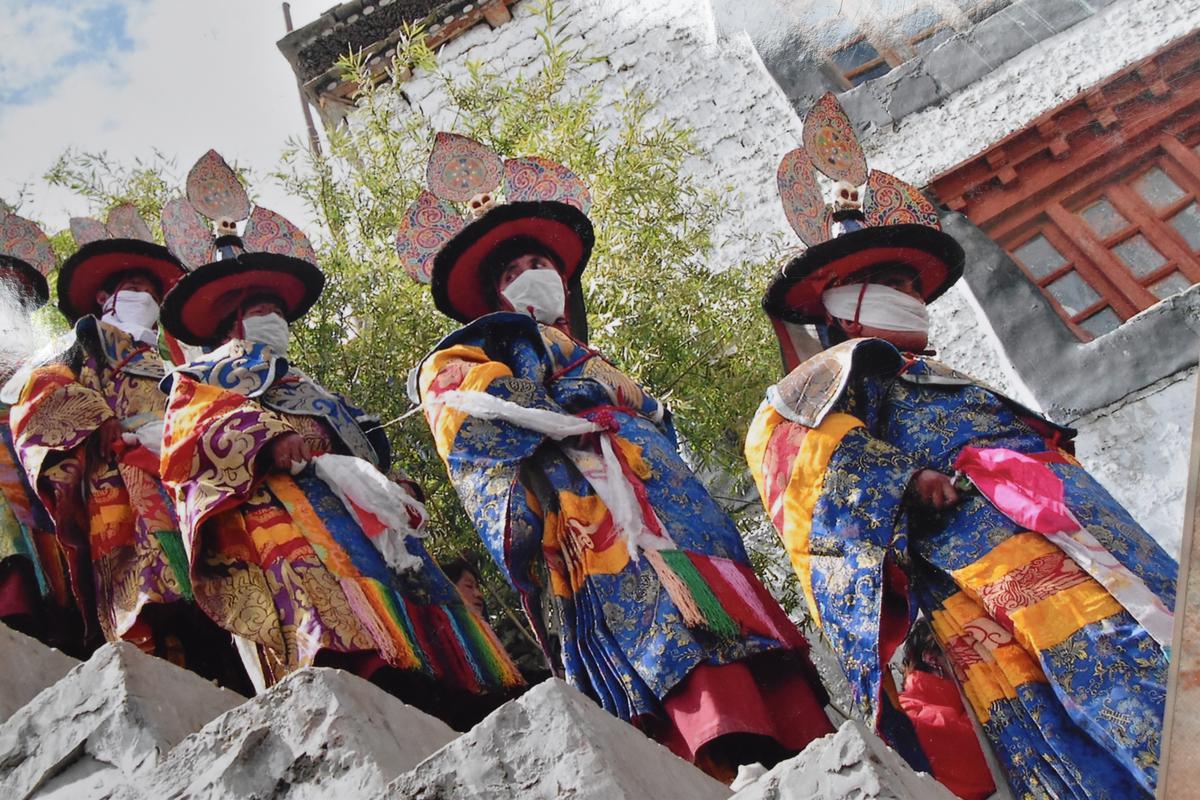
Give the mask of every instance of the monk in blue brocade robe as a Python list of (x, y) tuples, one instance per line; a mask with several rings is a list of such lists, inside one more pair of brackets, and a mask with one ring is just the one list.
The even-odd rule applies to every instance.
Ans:
[(807, 644), (752, 571), (734, 524), (680, 457), (670, 416), (661, 403), (587, 344), (579, 276), (590, 254), (593, 232), (587, 217), (574, 206), (550, 200), (502, 204), (468, 225), (438, 252), (433, 271), (433, 294), (439, 309), (467, 325), (441, 341), (414, 372), (414, 400), (422, 403), (449, 476), (490, 553), (521, 597), (539, 636), (545, 637), (539, 597), (551, 592), (561, 628), (561, 674), (613, 714), (631, 722), (710, 773), (729, 780), (739, 763), (778, 761), (833, 729), (823, 713), (824, 693), (807, 658)]
[(924, 307), (961, 275), (963, 252), (946, 234), (918, 224), (866, 228), (810, 248), (786, 267), (763, 302), (781, 334), (797, 323), (817, 323), (826, 350), (798, 365), (770, 390), (749, 432), (746, 451), (766, 508), (789, 551), (811, 615), (838, 656), (852, 687), (855, 713), (876, 724), (885, 738), (918, 766), (924, 756), (900, 713), (887, 665), (918, 611), (926, 616), (1014, 791), (1022, 798), (1148, 798), (1154, 793), (1177, 565), (1071, 454), (1072, 432), (923, 354), (928, 336)]

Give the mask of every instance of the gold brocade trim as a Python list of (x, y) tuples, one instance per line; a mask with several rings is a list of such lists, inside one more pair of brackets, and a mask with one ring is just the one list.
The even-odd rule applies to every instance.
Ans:
[(828, 414), (820, 426), (807, 432), (793, 465), (784, 503), (784, 525), (781, 534), (795, 571), (799, 579), (811, 616), (818, 628), (823, 627), (814, 591), (811, 568), (811, 549), (810, 542), (814, 509), (824, 487), (824, 477), (833, 454), (848, 432), (864, 425), (859, 419), (844, 413)]
[(953, 571), (951, 575), (957, 584), (970, 590), (977, 595), (981, 588), (998, 581), (1008, 574), (1043, 556), (1059, 552), (1058, 548), (1037, 532), (1023, 532), (1008, 538), (971, 564)]
[(29, 412), (20, 426), (20, 436), (23, 443), (35, 438), (37, 446), (52, 449), (76, 446), (104, 422), (114, 415), (100, 393), (77, 383), (72, 383), (61, 385), (47, 395), (32, 400)]
[(1010, 612), (1015, 635), (1031, 653), (1047, 650), (1059, 644), (1084, 627), (1121, 612), (1123, 607), (1094, 579), (1088, 578), (1086, 581), (1050, 596), (1033, 605)]

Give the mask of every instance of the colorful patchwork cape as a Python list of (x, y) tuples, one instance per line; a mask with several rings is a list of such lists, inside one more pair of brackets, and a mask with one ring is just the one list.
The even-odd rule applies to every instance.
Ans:
[[(1107, 589), (1113, 577), (1144, 585), (1166, 609), (1172, 608), (1177, 565), (1108, 493), (1061, 447), (1073, 432), (1051, 424), (1004, 397), (929, 359), (907, 360), (883, 340), (851, 340), (810, 359), (770, 390), (748, 434), (746, 453), (764, 503), (789, 552), (811, 614), (834, 649), (851, 684), (857, 713), (889, 733), (887, 664), (918, 608), (927, 616), (1016, 792), (1022, 797), (1116, 798), (1150, 797), (1155, 783), (1167, 670), (1165, 650)], [(1017, 487), (1024, 503), (1049, 502), (1048, 485), (1062, 494), (1067, 509), (1106, 554), (1112, 566), (1084, 568), (1043, 535), (1016, 523), (979, 492), (968, 492), (959, 505), (941, 514), (907, 506), (905, 491), (913, 474), (925, 467), (951, 475), (966, 446), (988, 453), (1024, 454), (1042, 470), (1043, 484)]]
[[(563, 668), (569, 680), (623, 720), (662, 713), (661, 700), (700, 664), (727, 664), (769, 651), (806, 651), (807, 644), (752, 572), (735, 526), (680, 458), (672, 426), (660, 403), (598, 354), (555, 328), (540, 326), (526, 315), (500, 312), (485, 316), (444, 339), (413, 373), (421, 401), (453, 484), (494, 560), (521, 595), (534, 626), (541, 628), (540, 594), (548, 588), (561, 619)], [(606, 503), (596, 485), (607, 487), (608, 499), (625, 498), (621, 503)], [(538, 577), (544, 564), (550, 577), (547, 588)], [(589, 429), (595, 432), (578, 437), (564, 432)]]
[(101, 461), (89, 445), (90, 438), (106, 420), (117, 419), (126, 433), (161, 420), (167, 399), (158, 388), (165, 366), (156, 349), (137, 341), (120, 330), (87, 315), (76, 323), (73, 342), (62, 353), (36, 366), (11, 412), (12, 439), (31, 486), (53, 521), (59, 546), (66, 558), (70, 587), (81, 607), (96, 617), (106, 640), (127, 639), (150, 651), (156, 649), (155, 634), (142, 613), (154, 606), (166, 606), (190, 600), (191, 594), (177, 520), (158, 478), (158, 458), (144, 447), (119, 445), (120, 453), (114, 464)]
[(327, 662), (370, 669), (377, 661), (455, 691), (478, 694), (519, 686), (522, 680), (488, 625), (467, 607), (417, 537), (407, 537), (406, 550), (420, 559), (420, 568), (399, 571), (388, 566), (341, 499), (310, 465), (296, 476), (272, 471), (267, 446), (289, 432), (303, 435), (315, 453), (333, 452), (362, 458), (386, 472), (390, 457), (386, 437), (375, 421), (297, 371), (262, 345), (234, 340), (206, 356), (177, 369), (165, 382), (170, 392), (162, 461), (164, 481), (177, 503), (197, 601), (215, 622), (255, 648), (263, 683), (270, 684), (327, 653), (357, 660)]
[(49, 605), (61, 609), (74, 605), (64, 560), (54, 532), (54, 526), (41, 502), (34, 493), (18, 459), (9, 423), (10, 406), (0, 403), (0, 620), (39, 620)]

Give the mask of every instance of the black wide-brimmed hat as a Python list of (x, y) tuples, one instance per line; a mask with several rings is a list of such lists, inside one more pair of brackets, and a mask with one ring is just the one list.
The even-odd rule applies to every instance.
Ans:
[(920, 224), (901, 224), (860, 228), (809, 248), (788, 262), (769, 286), (763, 299), (763, 308), (770, 316), (792, 323), (820, 323), (827, 318), (821, 295), (829, 288), (854, 281), (855, 276), (866, 275), (887, 266), (899, 266), (914, 270), (924, 300), (927, 304), (941, 296), (962, 274), (965, 257), (962, 248), (955, 239), (940, 230)]
[(42, 306), (48, 301), (49, 289), (46, 276), (58, 263), (49, 239), (38, 225), (29, 220), (10, 213), (0, 205), (0, 279), (15, 289), (18, 300), (28, 309), (34, 309)]
[[(316, 265), (316, 253), (304, 233), (279, 214), (252, 204), (238, 177), (219, 154), (210, 149), (193, 165), (186, 180), (186, 197), (172, 198), (162, 208), (162, 229), (168, 245), (193, 269), (164, 299), (160, 321), (172, 336), (191, 345), (210, 346), (221, 345), (223, 323), (253, 297), (262, 296), (278, 300), (289, 324), (307, 313), (322, 293), (326, 277)], [(240, 236), (236, 234), (238, 222), (245, 222)], [(215, 225), (215, 235), (205, 218)]]
[(578, 296), (581, 275), (587, 264), (594, 244), (594, 232), (589, 218), (574, 206), (554, 201), (511, 202), (496, 207), (468, 225), (443, 246), (434, 259), (431, 287), (435, 306), (448, 316), (465, 323), (498, 310), (494, 286), (495, 276), (487, 273), (491, 255), (512, 240), (531, 240), (554, 255), (572, 299)]
[[(594, 247), (594, 231), (587, 214), (591, 204), (590, 192), (580, 178), (564, 166), (537, 156), (504, 159), (477, 141), (456, 134), (440, 132), (436, 135), (426, 170), (428, 190), (422, 192), (403, 216), (395, 243), (403, 266), (414, 280), (430, 284), (437, 309), (463, 324), (498, 310), (494, 275), (487, 271), (502, 248), (524, 244), (553, 256), (567, 286), (567, 318), (574, 336), (586, 341), (587, 325), (580, 278)], [(467, 203), (473, 218), (471, 222), (462, 217), (452, 203)], [(494, 194), (502, 186), (506, 202), (497, 203)]]
[(162, 302), (161, 323), (172, 336), (188, 344), (200, 346), (220, 345), (225, 332), (221, 324), (239, 311), (245, 300), (259, 296), (273, 297), (280, 302), (286, 320), (291, 323), (303, 316), (315, 303), (323, 290), (325, 279), (320, 269), (312, 263), (295, 257), (261, 252), (254, 253), (242, 252), (233, 257), (200, 266), (178, 281)]
[(133, 204), (123, 203), (112, 208), (104, 222), (91, 218), (71, 218), (69, 227), (79, 249), (64, 262), (57, 279), (58, 304), (61, 312), (73, 323), (81, 317), (91, 314), (99, 315), (102, 310), (96, 296), (99, 291), (117, 280), (123, 273), (140, 272), (147, 274), (157, 282), (162, 293), (166, 293), (185, 272), (184, 266), (167, 248), (155, 243), (149, 227)]
[(64, 262), (57, 279), (58, 307), (71, 323), (88, 314), (101, 314), (101, 307), (96, 298), (97, 293), (122, 273), (143, 272), (153, 276), (163, 292), (169, 291), (176, 281), (186, 273), (183, 265), (164, 247), (147, 240), (123, 239), (101, 239), (85, 244)]
[[(828, 288), (848, 283), (886, 267), (903, 267), (915, 273), (926, 304), (942, 295), (963, 273), (964, 254), (960, 244), (941, 230), (938, 210), (917, 188), (886, 173), (869, 169), (852, 124), (832, 93), (825, 94), (806, 115), (802, 134), (804, 146), (785, 153), (777, 172), (777, 182), (785, 216), (807, 248), (787, 262), (768, 286), (762, 306), (772, 318), (788, 323), (820, 323), (828, 319), (821, 296)], [(816, 175), (818, 171), (834, 183), (834, 201), (827, 205)]]

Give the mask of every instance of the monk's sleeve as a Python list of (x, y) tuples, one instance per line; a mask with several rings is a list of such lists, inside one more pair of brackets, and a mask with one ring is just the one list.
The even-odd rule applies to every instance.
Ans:
[(919, 466), (897, 448), (871, 435), (861, 419), (843, 411), (831, 411), (813, 428), (788, 420), (767, 402), (763, 402), (748, 433), (746, 455), (768, 515), (781, 536), (802, 587), (809, 613), (835, 652), (850, 683), (856, 712), (873, 724), (879, 720), (881, 684), (888, 660), (905, 636), (910, 620), (907, 583), (907, 534), (902, 505), (907, 486)]
[(537, 499), (527, 492), (520, 479), (522, 467), (548, 437), (544, 433), (511, 421), (523, 411), (563, 413), (541, 385), (529, 378), (517, 377), (508, 365), (491, 359), (480, 346), (457, 344), (436, 352), (425, 361), (419, 376), (421, 397), (439, 454), (447, 466), (449, 477), (480, 536), (509, 581), (522, 593), (533, 591), (538, 583), (533, 569), (541, 553), (542, 523)]
[(164, 435), (160, 466), (163, 483), (174, 500), (183, 530), (193, 538), (202, 522), (211, 515), (243, 503), (269, 468), (269, 445), (278, 438), (294, 431), (281, 417), (242, 395), (177, 373), (173, 378), (164, 423)]
[(78, 373), (65, 363), (53, 362), (34, 369), (10, 415), (14, 444), (31, 485), (53, 517), (57, 506), (56, 497), (62, 494), (55, 487), (76, 477), (82, 463), (81, 448), (103, 423), (115, 417), (104, 396), (96, 389), (80, 382)]

